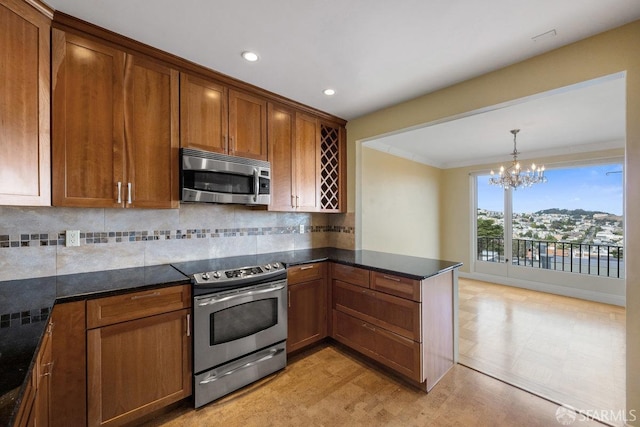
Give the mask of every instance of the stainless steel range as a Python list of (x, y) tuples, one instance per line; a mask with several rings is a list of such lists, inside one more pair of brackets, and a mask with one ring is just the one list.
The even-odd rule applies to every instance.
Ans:
[(191, 273), (194, 292), (193, 316), (194, 392), (195, 408), (199, 407), (281, 369), (286, 366), (287, 308), (287, 291), (286, 268), (279, 262), (236, 268)]

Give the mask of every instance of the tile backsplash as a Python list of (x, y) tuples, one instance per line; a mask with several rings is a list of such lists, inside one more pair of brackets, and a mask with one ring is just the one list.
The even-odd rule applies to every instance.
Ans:
[[(9, 280), (169, 263), (182, 261), (330, 246), (348, 249), (354, 249), (354, 214), (279, 213), (232, 205), (184, 204), (179, 209), (165, 210), (92, 209), (37, 207), (0, 207), (0, 280)], [(80, 247), (65, 247), (65, 230), (80, 230)], [(299, 232), (302, 224), (305, 233)]]

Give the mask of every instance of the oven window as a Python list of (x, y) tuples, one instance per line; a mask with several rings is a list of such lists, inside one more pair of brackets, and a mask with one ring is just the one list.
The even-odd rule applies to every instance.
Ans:
[(228, 342), (252, 335), (278, 324), (278, 298), (271, 298), (269, 299), (264, 299), (233, 306), (223, 310), (210, 314), (210, 346)]

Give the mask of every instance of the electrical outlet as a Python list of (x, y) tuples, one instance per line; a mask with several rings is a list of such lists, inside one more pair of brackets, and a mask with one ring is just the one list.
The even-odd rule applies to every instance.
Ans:
[(66, 230), (65, 237), (66, 235), (66, 246), (69, 247), (75, 247), (80, 246), (80, 231), (78, 230)]
[(299, 232), (300, 234), (304, 234), (305, 230), (305, 226), (302, 224), (300, 224), (299, 227)]

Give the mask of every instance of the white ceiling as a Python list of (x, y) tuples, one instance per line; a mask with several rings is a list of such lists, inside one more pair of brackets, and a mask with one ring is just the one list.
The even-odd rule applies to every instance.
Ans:
[(375, 138), (365, 142), (365, 146), (440, 168), (448, 168), (483, 164), (511, 159), (513, 148), (513, 136), (510, 129), (520, 129), (517, 138), (517, 148), (520, 153), (519, 158), (523, 159), (624, 147), (625, 139), (626, 81), (623, 73), (613, 75), (498, 105), (434, 123), (430, 123)]
[[(349, 120), (371, 112), (500, 68), (640, 18), (640, 0), (491, 0), (487, 1), (467, 0), (235, 0), (231, 1), (209, 0), (45, 0), (53, 8), (305, 104)], [(511, 152), (509, 128), (522, 126), (520, 151), (527, 151), (527, 133), (533, 131), (526, 121), (513, 119), (492, 126), (499, 129), (500, 152)], [(487, 157), (488, 140), (468, 139), (464, 153), (483, 148), (482, 154)], [(427, 163), (446, 165), (456, 161), (435, 150), (427, 155)], [(245, 62), (240, 55), (245, 50), (255, 51), (261, 59), (254, 63)], [(533, 41), (533, 37), (555, 29), (557, 36)], [(330, 86), (337, 94), (329, 98), (321, 92)], [(440, 146), (450, 146), (446, 135), (439, 135)], [(545, 141), (561, 141), (561, 138), (546, 138)], [(607, 139), (620, 136), (613, 132)], [(573, 110), (566, 107), (559, 114)], [(425, 144), (433, 148), (439, 144)], [(426, 153), (413, 153), (420, 157)]]

